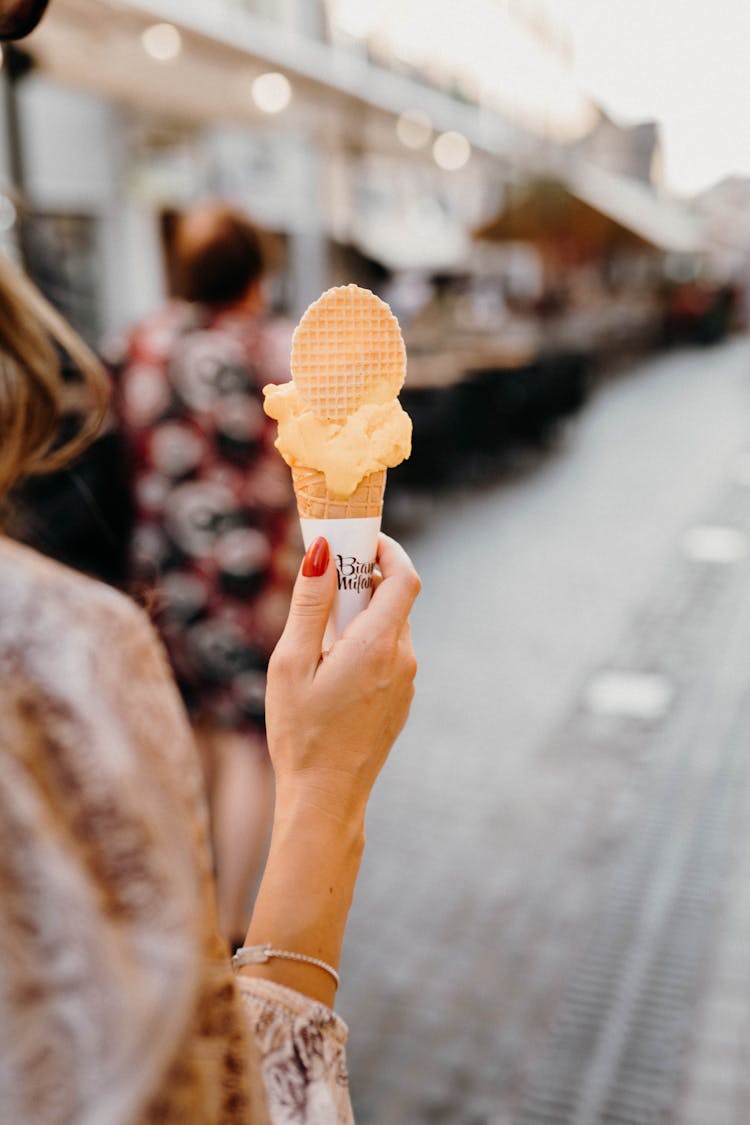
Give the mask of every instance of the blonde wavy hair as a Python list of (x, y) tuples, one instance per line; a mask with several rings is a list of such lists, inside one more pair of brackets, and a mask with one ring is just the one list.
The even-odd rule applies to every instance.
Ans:
[[(55, 470), (71, 462), (98, 433), (106, 416), (110, 393), (110, 378), (92, 352), (16, 266), (0, 253), (0, 502), (4, 501), (14, 484), (24, 477)], [(62, 415), (72, 407), (83, 420), (72, 440), (56, 445)], [(66, 352), (80, 373), (80, 381), (69, 385), (63, 381), (56, 343)]]

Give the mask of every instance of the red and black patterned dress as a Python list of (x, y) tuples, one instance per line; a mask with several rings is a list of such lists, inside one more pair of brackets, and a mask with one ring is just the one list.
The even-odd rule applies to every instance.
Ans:
[(286, 617), (293, 578), (299, 558), (298, 532), (289, 472), (273, 445), (277, 426), (262, 412), (262, 385), (288, 377), (288, 370), (280, 372), (268, 331), (260, 320), (233, 311), (218, 312), (175, 302), (131, 332), (118, 382), (119, 411), (130, 450), (136, 520), (131, 554), (132, 572), (137, 590), (150, 596), (154, 620), (165, 643), (185, 702), (193, 717), (234, 730), (263, 730), (266, 667)]

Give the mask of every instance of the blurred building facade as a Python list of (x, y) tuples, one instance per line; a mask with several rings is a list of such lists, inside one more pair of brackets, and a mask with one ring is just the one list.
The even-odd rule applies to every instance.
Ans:
[[(411, 74), (394, 73), (373, 62), (361, 43), (336, 41), (323, 4), (309, 0), (218, 0), (209, 7), (190, 0), (149, 0), (112, 4), (107, 0), (56, 0), (40, 30), (3, 66), (7, 110), (2, 125), (0, 172), (10, 197), (24, 213), (23, 246), (29, 267), (92, 341), (144, 314), (163, 298), (167, 285), (163, 248), (164, 216), (203, 196), (220, 194), (247, 208), (286, 248), (286, 267), (276, 300), (295, 315), (336, 277), (337, 268), (351, 272), (347, 249), (388, 268), (414, 265), (438, 270), (458, 260), (465, 249), (466, 233), (497, 201), (504, 166), (541, 142), (494, 111), (481, 109)], [(439, 167), (431, 146), (440, 137), (446, 150)], [(396, 132), (404, 110), (412, 115)]]
[(599, 111), (595, 125), (582, 139), (571, 146), (574, 153), (607, 171), (636, 179), (647, 184), (652, 182), (655, 167), (660, 159), (659, 131), (655, 122), (648, 121), (629, 126), (618, 125), (604, 111)]
[[(522, 355), (560, 349), (559, 332), (572, 321), (570, 300), (580, 298), (589, 325), (606, 323), (602, 309), (626, 307), (619, 279), (627, 277), (650, 326), (643, 339), (658, 338), (659, 257), (674, 250), (694, 256), (685, 216), (667, 213), (650, 187), (649, 174), (658, 159), (658, 136), (652, 124), (622, 129), (565, 84), (565, 43), (522, 2), (511, 7), (472, 0), (465, 7), (466, 28), (442, 24), (451, 5), (438, 5), (433, 28), (398, 24), (391, 7), (346, 0), (148, 0), (55, 0), (43, 24), (19, 51), (8, 50), (2, 69), (6, 112), (0, 124), (0, 174), (8, 194), (0, 197), (0, 234), (19, 243), (29, 269), (52, 298), (94, 344), (160, 305), (169, 289), (169, 235), (175, 213), (205, 196), (220, 196), (246, 209), (276, 238), (279, 264), (271, 298), (276, 308), (295, 318), (327, 286), (353, 280), (385, 293), (400, 317), (416, 317), (410, 339), (410, 378), (418, 379), (421, 350), (430, 381), (440, 358), (448, 380), (460, 380), (468, 364), (506, 363), (507, 340), (523, 340)], [(539, 222), (525, 240), (504, 234), (496, 247), (479, 242), (475, 234), (510, 205), (516, 185), (552, 173), (576, 201), (551, 263)], [(466, 42), (480, 43), (485, 67), (497, 72), (495, 51), (517, 52), (518, 59), (496, 83), (475, 81), (465, 54)], [(600, 240), (599, 261), (582, 260), (576, 214), (621, 234)], [(457, 340), (447, 343), (448, 307), (456, 309)], [(443, 58), (449, 27), (455, 27), (455, 56)], [(576, 274), (560, 275), (562, 261), (576, 263)], [(415, 55), (421, 29), (428, 47)], [(538, 100), (545, 88), (549, 113)], [(392, 13), (377, 23), (374, 11)]]

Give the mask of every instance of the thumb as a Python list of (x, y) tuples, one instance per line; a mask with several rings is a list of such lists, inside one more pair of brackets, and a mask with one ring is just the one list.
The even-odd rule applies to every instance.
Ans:
[(326, 624), (332, 608), (335, 589), (335, 568), (332, 563), (329, 545), (326, 539), (321, 536), (311, 543), (305, 555), (293, 590), (288, 618), (280, 642), (286, 651), (287, 657), (310, 665), (313, 669), (317, 667), (321, 654)]

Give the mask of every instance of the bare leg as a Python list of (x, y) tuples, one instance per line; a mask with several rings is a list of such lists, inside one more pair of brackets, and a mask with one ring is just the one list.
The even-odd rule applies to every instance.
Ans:
[(209, 799), (210, 803), (220, 931), (229, 943), (245, 935), (249, 918), (252, 893), (265, 857), (273, 807), (273, 776), (263, 739), (228, 731), (214, 730), (208, 732), (204, 728), (196, 732), (199, 739), (208, 748), (210, 786)]

